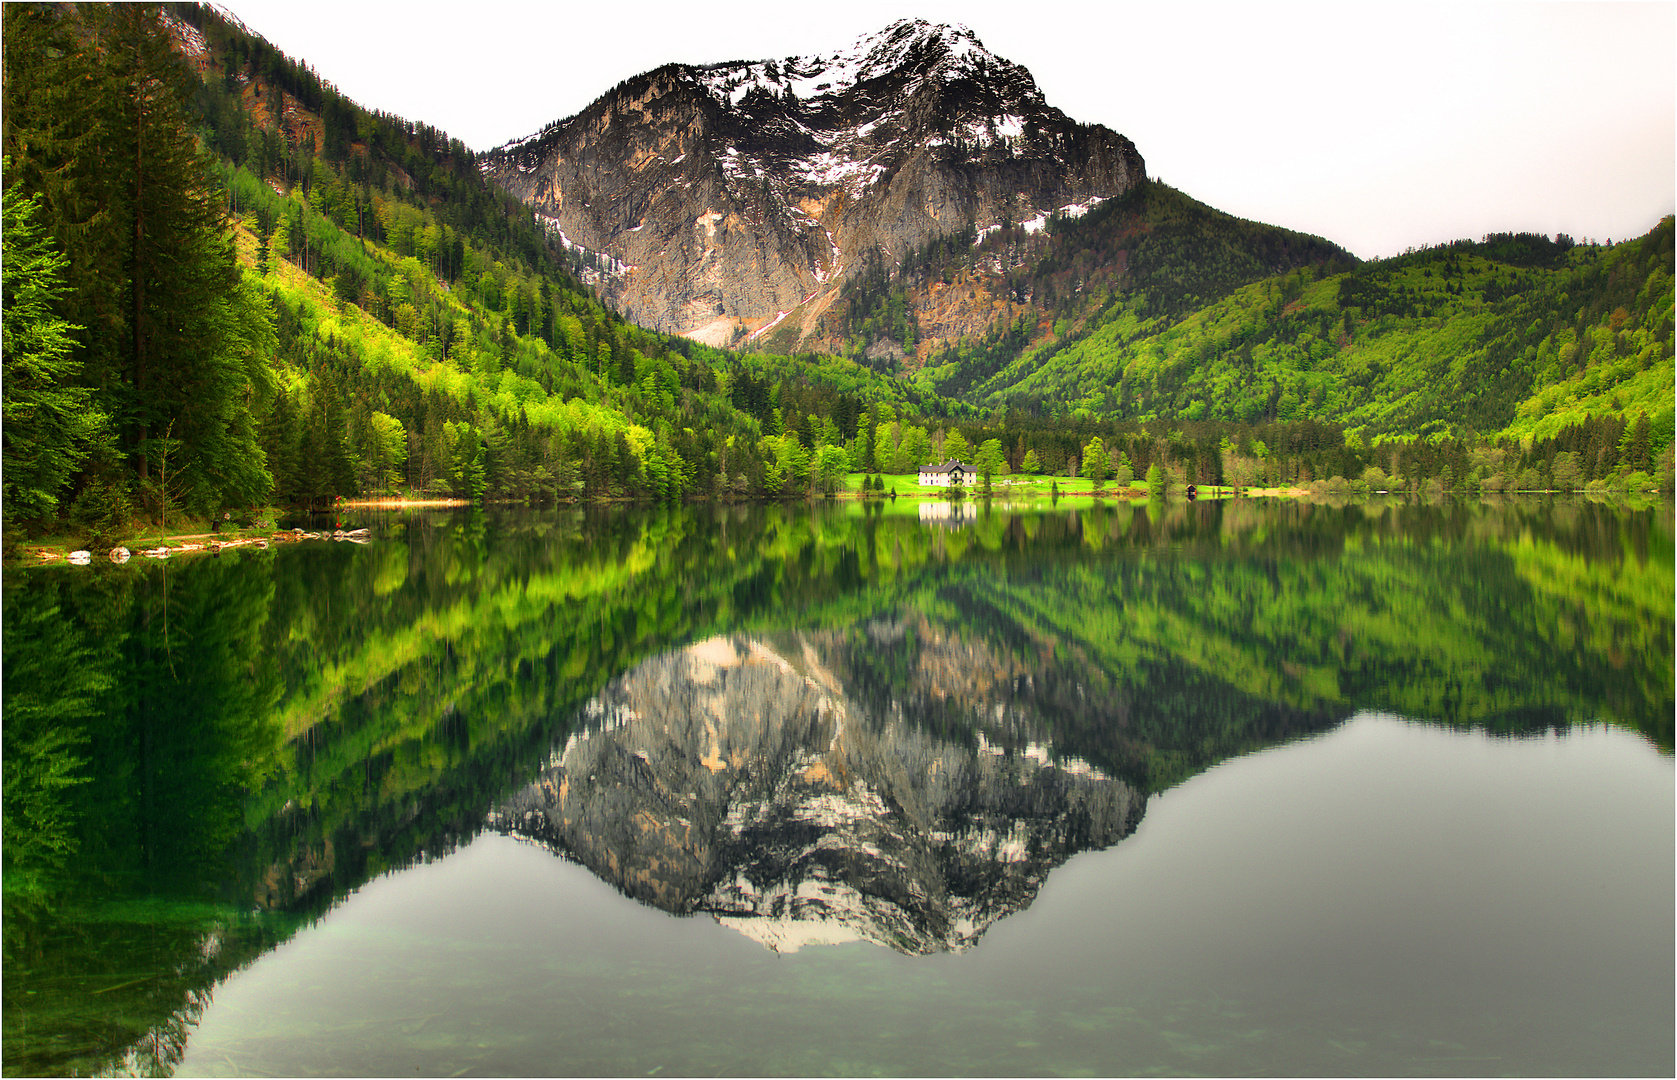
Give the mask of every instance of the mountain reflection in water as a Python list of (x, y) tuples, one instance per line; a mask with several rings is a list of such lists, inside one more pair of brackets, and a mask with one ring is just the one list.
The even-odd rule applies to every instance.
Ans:
[[(966, 741), (938, 735), (904, 714), (901, 701), (879, 702), (879, 711), (847, 690), (844, 655), (833, 635), (793, 634), (776, 641), (721, 636), (641, 663), (588, 703), (582, 723), (535, 781), (491, 814), (497, 827), (540, 841), (581, 862), (631, 896), (676, 914), (705, 912), (776, 951), (861, 939), (913, 954), (970, 948), (994, 921), (1029, 904), (1047, 873), (1078, 851), (1108, 846), (1132, 832), (1146, 802), (1141, 791), (1074, 756), (1060, 757), (1029, 707), (1029, 675), (1019, 693), (981, 643), (950, 638), (916, 656), (917, 667), (992, 688), (995, 699), (972, 702), (982, 721)], [(868, 644), (879, 651), (904, 647), (903, 623), (875, 619), (865, 628)]]
[(1636, 510), (1584, 503), (1277, 505), (1254, 503), (1007, 511), (973, 504), (954, 522), (921, 522), (913, 506), (757, 507), (386, 515), (369, 546), (301, 547), (161, 565), (14, 571), (5, 574), (4, 1070), (8, 1073), (170, 1072), (227, 981), (300, 941), (371, 883), (450, 855), (491, 829), (541, 843), (658, 910), (711, 916), (781, 953), (817, 942), (872, 940), (933, 971), (942, 952), (976, 962), (999, 942), (971, 948), (998, 920), (1033, 903), (1056, 866), (1133, 836), (1150, 799), (1228, 760), (1327, 731), (1362, 709), (1506, 737), (1609, 723), (1668, 764), (1672, 741), (1672, 530), (1669, 504)]

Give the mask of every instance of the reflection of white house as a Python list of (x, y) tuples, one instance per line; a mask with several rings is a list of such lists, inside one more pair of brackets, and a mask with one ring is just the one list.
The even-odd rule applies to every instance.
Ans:
[(919, 481), (920, 485), (943, 486), (961, 486), (971, 477), (971, 469), (958, 461), (950, 460), (941, 465), (922, 465), (919, 469)]
[(975, 523), (979, 507), (963, 502), (938, 499), (919, 503), (918, 509), (919, 520), (924, 523), (944, 525), (965, 525)]

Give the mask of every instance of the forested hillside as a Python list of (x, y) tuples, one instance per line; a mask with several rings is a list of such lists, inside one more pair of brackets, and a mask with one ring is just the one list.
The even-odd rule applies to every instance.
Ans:
[[(159, 528), (388, 492), (539, 501), (576, 498), (791, 497), (835, 490), (854, 471), (902, 472), (985, 446), (1003, 469), (1136, 478), (1157, 465), (1165, 482), (1300, 482), (1493, 488), (1671, 485), (1673, 225), (1668, 219), (1642, 239), (1606, 248), (1529, 236), (1485, 237), (1363, 266), (1327, 241), (1226, 216), (1152, 180), (1079, 216), (943, 237), (854, 281), (831, 327), (846, 355), (731, 353), (631, 325), (594, 295), (600, 257), (569, 245), (516, 199), (486, 183), (472, 150), (427, 125), (363, 109), (298, 62), (210, 8), (6, 4), (4, 11), (4, 525), (7, 539), (58, 532), (90, 547)], [(928, 297), (966, 295), (1001, 312), (986, 334), (927, 340)]]
[(1546, 437), (1593, 414), (1633, 419), (1642, 412), (1669, 431), (1673, 366), (1673, 226), (1669, 218), (1640, 239), (1611, 247), (1574, 245), (1569, 239), (1510, 234), (1454, 243), (1328, 275), (1309, 267), (1252, 284), (1173, 323), (1121, 310), (1077, 343), (1028, 351), (987, 388), (994, 403), (1055, 398), (1106, 414), (1142, 420), (1158, 417), (1213, 418), (1244, 421), (1314, 419), (1337, 421), (1372, 436), (1492, 433)]
[[(729, 384), (773, 367), (637, 328), (602, 306), (584, 284), (593, 256), (566, 248), (515, 200), (483, 182), (473, 153), (440, 131), (355, 106), (309, 70), (208, 8), (6, 6), (6, 514), (8, 529), (69, 526), (109, 538), (133, 520), (243, 512), (266, 503), (322, 505), (337, 497), (401, 489), (477, 498), (650, 497), (808, 488), (821, 447), (810, 436), (836, 417), (853, 440), (860, 400), (825, 377), (799, 380), (787, 393), (793, 419), (778, 421), (782, 376), (746, 404)], [(910, 396), (874, 380), (868, 390), (915, 410)], [(828, 476), (850, 465), (828, 454)], [(803, 435), (794, 449), (782, 427)]]
[[(1168, 322), (1248, 284), (1300, 266), (1353, 266), (1356, 258), (1321, 238), (1231, 217), (1155, 180), (1143, 179), (1121, 197), (1104, 201), (1085, 213), (1054, 215), (980, 232), (971, 228), (937, 237), (892, 264), (877, 251), (863, 273), (847, 281), (840, 304), (825, 319), (827, 333), (843, 353), (882, 370), (920, 372), (915, 382), (930, 392), (967, 397), (989, 380), (1011, 382), (1001, 371), (1024, 350), (1074, 340), (1117, 307), (1141, 318)], [(976, 335), (961, 332), (981, 312), (996, 314)], [(782, 339), (769, 334), (764, 342), (771, 346)]]

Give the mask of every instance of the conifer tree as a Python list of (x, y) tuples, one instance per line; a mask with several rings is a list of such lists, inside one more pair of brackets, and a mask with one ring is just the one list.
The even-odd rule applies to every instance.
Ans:
[(960, 460), (971, 455), (970, 445), (964, 435), (956, 428), (951, 428), (945, 436), (943, 451), (945, 458), (952, 460)]
[(138, 5), (88, 5), (73, 9), (6, 7), (5, 147), (17, 160), (24, 192), (41, 192), (44, 220), (70, 262), (64, 317), (80, 327), (82, 377), (96, 407), (111, 417), (122, 452), (145, 490), (160, 447), (153, 441), (163, 430), (172, 430), (171, 471), (179, 475), (181, 499), (199, 510), (265, 499), (271, 484), (252, 418), (266, 413), (272, 390), (273, 321), (258, 286), (245, 282), (236, 262), (221, 197), (192, 129), (189, 102), (198, 80), (177, 52), (156, 8)]
[(858, 467), (865, 472), (876, 472), (880, 467), (877, 449), (877, 431), (878, 425), (876, 408), (871, 405), (861, 420), (859, 435), (861, 446), (861, 459)]
[(1146, 474), (1146, 480), (1149, 498), (1160, 499), (1164, 497), (1169, 478), (1156, 460), (1149, 467)]
[(73, 327), (86, 385), (104, 390), (119, 382), (113, 370), (119, 362), (122, 317), (120, 256), (113, 246), (115, 219), (109, 190), (112, 170), (104, 167), (110, 135), (104, 113), (106, 84), (94, 50), (87, 48), (75, 20), (54, 6), (43, 4), (7, 4), (0, 8), (5, 46), (0, 96), (4, 151), (10, 162), (6, 185), (19, 187), (25, 197), (39, 196), (38, 221), (65, 257), (64, 292), (54, 307)]

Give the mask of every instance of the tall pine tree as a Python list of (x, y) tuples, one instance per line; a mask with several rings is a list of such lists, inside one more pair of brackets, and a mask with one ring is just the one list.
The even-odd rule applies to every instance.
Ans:
[(81, 378), (95, 406), (113, 418), (122, 453), (154, 512), (162, 510), (152, 471), (165, 431), (170, 435), (170, 473), (180, 478), (179, 499), (199, 512), (265, 499), (271, 486), (254, 423), (273, 391), (271, 315), (259, 286), (241, 275), (210, 163), (193, 134), (189, 104), (197, 79), (177, 50), (159, 9), (144, 5), (6, 6), (5, 149), (14, 159), (25, 194), (41, 193), (44, 221), (70, 260), (69, 293), (59, 314), (80, 327)]
[(117, 195), (125, 209), (129, 363), (127, 373), (136, 467), (143, 482), (149, 473), (153, 437), (167, 428), (181, 443), (180, 471), (184, 502), (202, 510), (226, 503), (252, 503), (266, 497), (271, 484), (257, 440), (254, 419), (273, 392), (270, 359), (273, 345), (272, 322), (259, 288), (245, 281), (236, 261), (222, 199), (189, 124), (189, 104), (196, 82), (155, 9), (136, 5), (117, 5), (98, 11), (96, 29), (110, 63), (112, 135), (117, 161), (126, 163)]

